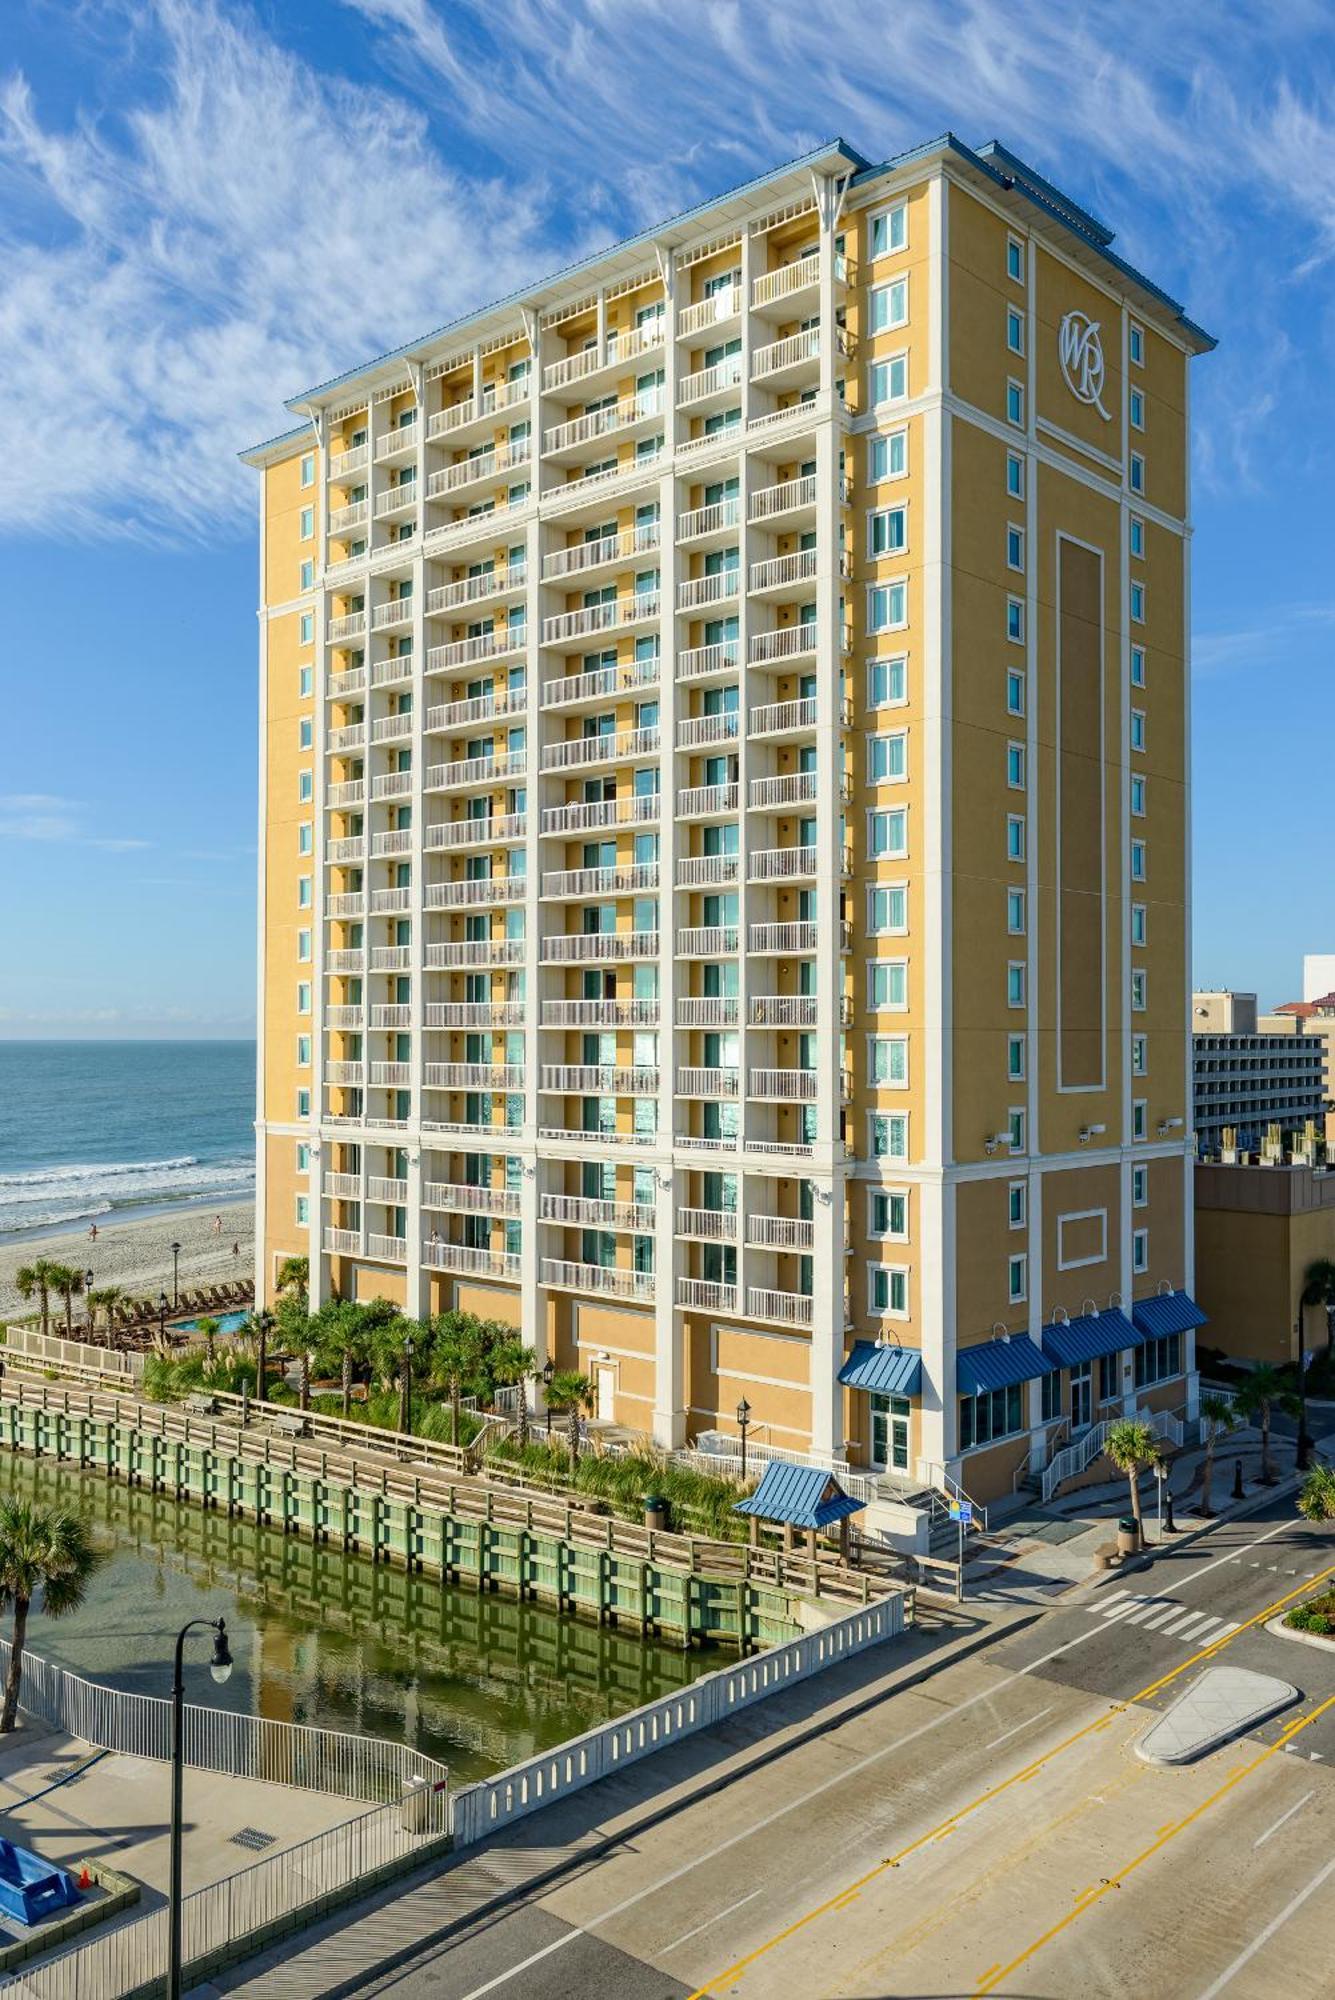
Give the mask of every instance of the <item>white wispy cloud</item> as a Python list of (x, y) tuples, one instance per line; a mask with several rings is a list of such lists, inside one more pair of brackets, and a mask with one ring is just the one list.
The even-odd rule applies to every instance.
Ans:
[(87, 829), (86, 809), (82, 802), (48, 794), (0, 794), (0, 841), (19, 841), (39, 843), (66, 843), (113, 852), (125, 852), (149, 848), (153, 843), (140, 837), (100, 835)]

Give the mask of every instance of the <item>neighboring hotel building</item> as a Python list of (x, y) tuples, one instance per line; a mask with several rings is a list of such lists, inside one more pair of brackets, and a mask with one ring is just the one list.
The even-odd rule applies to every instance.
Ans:
[(1194, 1089), (1194, 1124), (1201, 1159), (1256, 1152), (1267, 1142), (1268, 1128), (1277, 1127), (1283, 1141), (1299, 1135), (1303, 1145), (1308, 1124), (1321, 1131), (1325, 1125), (1327, 1043), (1318, 1033), (1307, 1034), (1302, 1017), (1288, 1016), (1281, 1027), (1272, 1026), (1273, 1016), (1258, 1024), (1256, 994), (1215, 991), (1192, 994)]
[(836, 143), (291, 402), (300, 428), (245, 455), (261, 473), (262, 862), (259, 1183), (264, 1287), (285, 1253), (310, 1251), (313, 1296), (392, 1294), (415, 1315), (452, 1303), (519, 1322), (536, 1350), (593, 1377), (599, 1413), (674, 1445), (752, 1410), (752, 1440), (1000, 1497), (1058, 1427), (1137, 1403), (1180, 1408), (1192, 1400), (1191, 1083), (1188, 1038), (1188, 362), (1213, 343), (1111, 249), (1111, 233), (999, 146), (974, 152), (948, 136), (880, 167)]

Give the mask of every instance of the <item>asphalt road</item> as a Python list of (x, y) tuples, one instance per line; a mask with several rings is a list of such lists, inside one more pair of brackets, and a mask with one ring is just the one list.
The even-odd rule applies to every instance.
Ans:
[[(724, 1782), (687, 1785), (666, 1810), (629, 1817), (614, 1845), (378, 1976), (349, 1935), (345, 1978), (317, 1988), (276, 1966), (247, 1989), (268, 2000), (309, 1992), (462, 2000), (648, 2000), (659, 1997), (859, 1996), (863, 2000), (1004, 1994), (1012, 2000), (1220, 2000), (1335, 1993), (1330, 1946), (1335, 1904), (1335, 1656), (1266, 1633), (1263, 1619), (1335, 1566), (1335, 1536), (1294, 1519), (1290, 1498), (1088, 1593), (1083, 1601), (1009, 1625), (994, 1641)], [(1182, 1770), (1147, 1766), (1133, 1749), (1151, 1718), (1214, 1661), (1237, 1661), (1295, 1682), (1303, 1699), (1252, 1736)], [(501, 1841), (477, 1858), (500, 1878), (521, 1859)]]

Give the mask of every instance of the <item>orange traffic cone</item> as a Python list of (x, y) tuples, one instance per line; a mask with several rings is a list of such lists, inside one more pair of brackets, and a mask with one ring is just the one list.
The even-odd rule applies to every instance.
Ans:
[(92, 1878), (86, 1862), (82, 1865), (78, 1880), (78, 1887), (85, 1891), (92, 1887)]

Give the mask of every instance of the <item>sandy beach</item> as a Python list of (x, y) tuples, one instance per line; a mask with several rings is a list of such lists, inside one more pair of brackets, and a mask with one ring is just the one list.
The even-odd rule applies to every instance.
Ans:
[[(254, 1203), (229, 1203), (217, 1209), (199, 1206), (99, 1225), (96, 1242), (89, 1238), (87, 1226), (0, 1244), (0, 1315), (34, 1310), (35, 1302), (24, 1305), (14, 1287), (14, 1275), (19, 1266), (44, 1258), (94, 1271), (94, 1288), (115, 1285), (133, 1295), (171, 1293), (173, 1240), (181, 1242), (179, 1271), (182, 1290), (212, 1279), (223, 1281), (254, 1276)], [(222, 1233), (216, 1237), (212, 1230), (215, 1213), (222, 1217)], [(53, 1301), (53, 1322), (63, 1309)], [(239, 1244), (239, 1255), (233, 1256), (233, 1243)], [(81, 1309), (76, 1301), (76, 1324)]]

